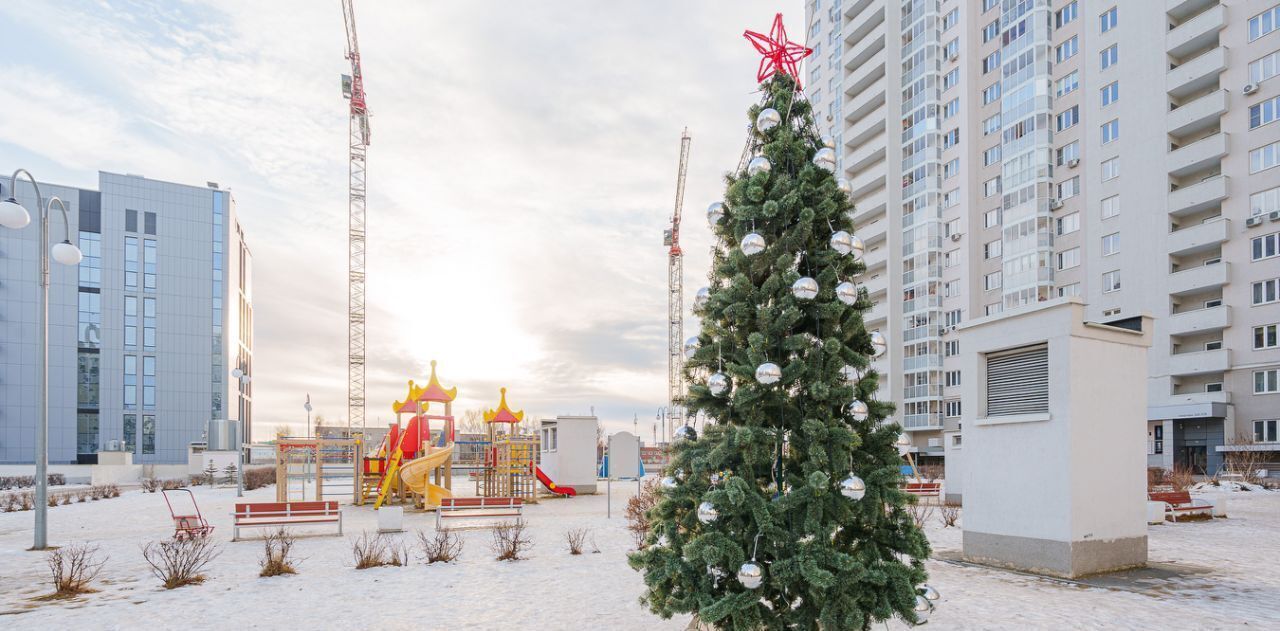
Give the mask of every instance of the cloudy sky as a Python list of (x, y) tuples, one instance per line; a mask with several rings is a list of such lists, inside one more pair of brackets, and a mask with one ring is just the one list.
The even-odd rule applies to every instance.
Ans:
[[(693, 136), (685, 207), (686, 301), (705, 280), (710, 242), (702, 211), (722, 193), (722, 174), (737, 165), (758, 57), (741, 35), (744, 28), (767, 31), (774, 12), (783, 11), (794, 38), (803, 38), (803, 4), (798, 0), (478, 2), (358, 0), (357, 15), (373, 131), (369, 157), (369, 421), (387, 421), (409, 378), (425, 379), (429, 360), (439, 360), (442, 380), (458, 387), (461, 410), (493, 405), (504, 384), (514, 405), (536, 415), (595, 412), (619, 430), (638, 414), (646, 438), (665, 396), (665, 253), (660, 237), (672, 211), (680, 133), (686, 125)], [(99, 169), (198, 185), (211, 180), (233, 190), (255, 260), (255, 422), (260, 426), (303, 422), (305, 394), (328, 420), (346, 418), (346, 104), (340, 92), (345, 37), (339, 0), (0, 2), (0, 163), (25, 167), (46, 181), (94, 189)]]

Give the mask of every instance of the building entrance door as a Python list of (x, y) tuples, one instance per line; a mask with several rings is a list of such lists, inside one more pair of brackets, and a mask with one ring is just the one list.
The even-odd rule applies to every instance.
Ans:
[(1176, 455), (1175, 465), (1186, 467), (1190, 468), (1194, 473), (1201, 475), (1207, 475), (1207, 446), (1181, 446)]

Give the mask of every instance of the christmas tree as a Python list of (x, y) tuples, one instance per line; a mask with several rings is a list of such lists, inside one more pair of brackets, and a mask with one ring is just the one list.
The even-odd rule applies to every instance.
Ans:
[(647, 590), (643, 601), (659, 616), (693, 612), (701, 622), (725, 629), (801, 628), (860, 629), (897, 615), (910, 622), (923, 622), (938, 594), (924, 584), (928, 542), (905, 508), (914, 499), (898, 489), (903, 458), (895, 445), (901, 428), (885, 421), (893, 405), (874, 401), (878, 378), (869, 359), (885, 351), (884, 337), (865, 329), (862, 315), (872, 304), (855, 282), (862, 269), (862, 243), (853, 233), (847, 182), (835, 178), (835, 151), (816, 133), (810, 109), (785, 66), (763, 84), (764, 101), (749, 110), (754, 156), (745, 170), (728, 175), (724, 202), (711, 205), (707, 216), (718, 241), (707, 288), (699, 291), (694, 310), (703, 320), (700, 334), (686, 343), (687, 417), (702, 411), (710, 420), (701, 436), (684, 427), (660, 487), (645, 548), (632, 554), (630, 564), (644, 573)]

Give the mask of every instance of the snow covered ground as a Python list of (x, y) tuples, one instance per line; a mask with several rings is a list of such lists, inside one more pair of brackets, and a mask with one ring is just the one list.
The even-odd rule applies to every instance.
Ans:
[[(32, 599), (50, 591), (43, 554), (25, 551), (30, 546), (32, 512), (0, 514), (0, 628), (45, 629), (189, 628), (452, 629), (494, 629), (516, 625), (528, 629), (683, 629), (689, 619), (662, 620), (646, 612), (636, 600), (642, 591), (642, 578), (625, 564), (631, 542), (621, 513), (634, 485), (614, 484), (614, 517), (607, 519), (604, 495), (546, 500), (525, 510), (535, 546), (524, 562), (497, 562), (488, 550), (488, 530), (467, 530), (462, 558), (455, 564), (427, 566), (416, 561), (405, 568), (353, 569), (348, 537), (376, 527), (375, 513), (368, 507), (344, 507), (347, 537), (311, 535), (298, 540), (299, 575), (264, 579), (257, 577), (261, 544), (255, 540), (229, 543), (234, 489), (195, 489), (200, 506), (215, 525), (224, 553), (210, 566), (206, 584), (167, 591), (150, 575), (139, 546), (173, 533), (162, 496), (129, 490), (120, 498), (50, 509), (50, 543), (94, 542), (109, 558), (93, 593), (67, 601), (43, 602)], [(1095, 587), (948, 562), (960, 551), (961, 532), (956, 528), (943, 529), (937, 515), (927, 528), (938, 559), (930, 562), (931, 583), (943, 594), (928, 628), (956, 629), (1274, 628), (1280, 617), (1280, 565), (1276, 551), (1280, 535), (1280, 492), (1240, 492), (1230, 494), (1230, 519), (1154, 526), (1150, 530), (1151, 561), (1185, 570), (1172, 578), (1153, 578)], [(566, 529), (591, 528), (600, 553), (570, 556), (564, 538)], [(431, 530), (432, 515), (408, 514), (407, 528)], [(274, 488), (246, 493), (249, 499), (274, 501)]]

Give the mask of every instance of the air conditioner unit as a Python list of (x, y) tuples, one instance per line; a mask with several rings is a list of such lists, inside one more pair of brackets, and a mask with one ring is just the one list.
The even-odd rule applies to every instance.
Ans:
[(961, 239), (962, 235), (961, 233), (953, 233), (953, 234), (949, 236), (952, 241), (957, 241), (957, 242)]
[(948, 328), (944, 327), (940, 330), (939, 335), (942, 336), (946, 336), (948, 332)]
[(1079, 159), (1072, 159), (1067, 162), (1067, 166), (1070, 168), (1075, 168), (1079, 166)]
[(1249, 217), (1246, 221), (1246, 227), (1255, 227), (1261, 224), (1264, 218), (1260, 215)]
[(956, 61), (958, 58), (958, 53), (953, 53), (948, 56), (948, 60), (951, 61)]
[(121, 451), (120, 439), (113, 439), (108, 441), (107, 440), (106, 451), (114, 452)]
[(1273, 211), (1268, 214), (1269, 219), (1273, 222), (1280, 221), (1280, 211)]
[(1060, 209), (1062, 206), (1062, 202), (1057, 199), (1051, 199), (1050, 201), (1049, 208), (1052, 210)]
[(1258, 88), (1257, 84), (1253, 83), (1249, 83), (1244, 86), (1242, 90), (1243, 94), (1248, 95), (1256, 92)]

